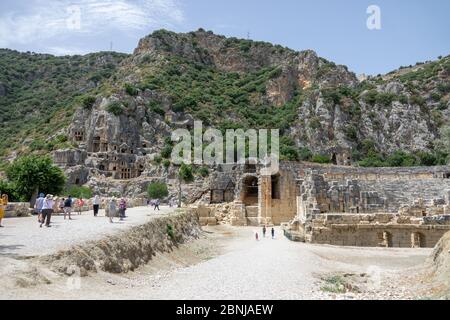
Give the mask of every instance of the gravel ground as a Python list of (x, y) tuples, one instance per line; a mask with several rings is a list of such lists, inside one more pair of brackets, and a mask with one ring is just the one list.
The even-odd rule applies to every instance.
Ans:
[(94, 217), (92, 212), (85, 212), (81, 215), (72, 215), (73, 220), (64, 220), (63, 216), (54, 215), (52, 218), (51, 228), (44, 227), (40, 228), (36, 216), (23, 218), (9, 218), (2, 220), (5, 227), (0, 229), (0, 257), (5, 256), (11, 257), (18, 256), (32, 256), (49, 254), (72, 245), (79, 244), (84, 241), (99, 239), (107, 235), (133, 226), (142, 224), (148, 221), (153, 217), (163, 214), (167, 214), (175, 210), (167, 207), (161, 207), (161, 211), (156, 213), (149, 207), (136, 207), (127, 210), (127, 217), (124, 221), (120, 221), (116, 218), (114, 219), (115, 223), (111, 224), (108, 219), (104, 216), (104, 210), (100, 210), (98, 217)]
[[(100, 272), (80, 279), (80, 286), (75, 289), (66, 285), (73, 282), (73, 278), (51, 279), (52, 283), (43, 290), (41, 286), (16, 289), (3, 295), (7, 299), (33, 299), (37, 298), (56, 299), (178, 299), (184, 300), (225, 299), (296, 299), (408, 299), (415, 298), (414, 288), (403, 275), (414, 274), (414, 270), (424, 262), (431, 250), (414, 249), (353, 248), (315, 245), (292, 242), (281, 235), (280, 230), (276, 228), (276, 239), (265, 238), (257, 242), (254, 238), (255, 228), (238, 228), (227, 226), (205, 227), (205, 234), (201, 239), (181, 246), (169, 254), (159, 254), (147, 265), (132, 273), (117, 275)], [(324, 282), (320, 279), (330, 274), (341, 274), (357, 280), (352, 283), (365, 288), (363, 292), (351, 292), (341, 293), (327, 292), (322, 289)]]

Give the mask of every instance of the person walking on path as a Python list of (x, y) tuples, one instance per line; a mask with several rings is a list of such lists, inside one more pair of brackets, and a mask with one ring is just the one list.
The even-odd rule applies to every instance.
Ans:
[(81, 198), (77, 200), (76, 205), (77, 203), (76, 208), (78, 215), (81, 215), (82, 213), (82, 212), (85, 202), (83, 199), (84, 198)]
[(40, 222), (40, 226), (41, 228), (45, 221), (45, 223), (46, 227), (50, 227), (51, 216), (53, 212), (54, 203), (53, 196), (54, 195), (48, 194), (44, 200), (43, 202), (41, 223)]
[(45, 195), (42, 193), (40, 193), (38, 198), (36, 199), (35, 206), (34, 205), (35, 212), (38, 216), (38, 221), (40, 222), (42, 218), (42, 211), (43, 203), (45, 199)]
[(69, 220), (72, 220), (71, 215), (72, 211), (73, 201), (72, 196), (68, 195), (70, 196), (65, 200), (64, 201), (63, 205), (64, 215), (64, 221), (66, 218), (67, 213), (69, 217)]
[(266, 236), (266, 232), (267, 230), (265, 224), (263, 227), (263, 235), (264, 239)]
[(126, 216), (125, 217), (125, 213), (127, 206), (126, 202), (124, 198), (121, 198), (121, 199), (119, 203), (119, 210), (120, 220), (123, 221), (123, 220)]
[(111, 198), (108, 204), (108, 215), (110, 223), (113, 223), (113, 217), (115, 217), (117, 212), (117, 205), (115, 197)]
[(94, 217), (97, 217), (98, 214), (101, 201), (99, 196), (97, 195), (95, 195), (93, 199), (93, 205)]
[(256, 241), (259, 241), (259, 235), (257, 231), (255, 233), (255, 237)]
[(59, 201), (58, 208), (59, 209), (58, 213), (65, 213), (65, 203), (66, 199), (64, 198), (63, 198)]
[(271, 231), (272, 239), (276, 238), (275, 237), (275, 229), (272, 227)]
[(160, 200), (158, 199), (156, 199), (154, 203), (154, 211), (158, 210), (159, 212), (160, 210), (159, 206), (160, 204)]
[(1, 195), (1, 193), (0, 192), (1, 197), (0, 198), (0, 227), (4, 227), (3, 226), (1, 223), (5, 213), (6, 207), (8, 203), (8, 195), (6, 194)]

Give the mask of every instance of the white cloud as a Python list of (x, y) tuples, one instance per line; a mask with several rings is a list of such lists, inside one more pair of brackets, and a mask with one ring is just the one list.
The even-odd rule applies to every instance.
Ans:
[(30, 42), (38, 42), (56, 37), (80, 34), (99, 34), (118, 30), (127, 31), (146, 30), (159, 27), (169, 27), (183, 22), (184, 14), (176, 0), (57, 0), (33, 0), (28, 4), (29, 12), (11, 12), (0, 14), (0, 47), (6, 47), (12, 44), (26, 44)]

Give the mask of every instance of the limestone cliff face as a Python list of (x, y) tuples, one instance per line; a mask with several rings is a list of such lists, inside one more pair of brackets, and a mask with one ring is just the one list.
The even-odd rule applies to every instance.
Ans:
[(314, 51), (308, 50), (299, 52), (267, 43), (227, 38), (202, 30), (184, 34), (179, 34), (161, 30), (143, 38), (133, 54), (123, 59), (115, 73), (95, 92), (95, 103), (89, 108), (78, 108), (66, 133), (74, 146), (73, 150), (55, 151), (57, 162), (81, 177), (80, 184), (99, 176), (127, 180), (135, 178), (167, 177), (174, 176), (174, 168), (169, 164), (164, 168), (153, 160), (158, 158), (173, 130), (180, 128), (192, 129), (195, 119), (220, 128), (240, 126), (244, 128), (280, 128), (282, 136), (291, 140), (294, 151), (306, 148), (313, 154), (330, 156), (335, 163), (349, 165), (356, 161), (359, 153), (368, 152), (364, 148), (368, 143), (373, 150), (381, 154), (389, 154), (397, 150), (433, 152), (440, 127), (449, 121), (449, 57), (410, 68), (403, 68), (384, 76), (370, 77), (362, 82), (344, 66), (337, 65), (318, 56)]

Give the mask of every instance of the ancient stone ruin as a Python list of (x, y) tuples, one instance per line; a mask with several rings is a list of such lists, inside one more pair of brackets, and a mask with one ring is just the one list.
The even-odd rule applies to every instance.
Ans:
[(237, 226), (283, 225), (286, 236), (294, 240), (325, 244), (359, 246), (404, 247), (433, 247), (446, 232), (450, 230), (450, 167), (386, 168), (361, 168), (284, 162), (276, 175), (268, 176), (260, 175), (260, 167), (251, 165), (223, 167), (211, 177), (209, 190), (195, 208), (202, 224), (228, 223)]

